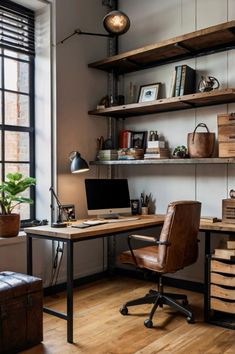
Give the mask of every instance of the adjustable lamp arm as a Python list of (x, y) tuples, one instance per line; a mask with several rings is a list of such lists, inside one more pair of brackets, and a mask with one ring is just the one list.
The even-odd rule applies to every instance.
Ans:
[(58, 212), (57, 223), (61, 223), (62, 221), (62, 213), (63, 209), (62, 205), (59, 200), (52, 186), (49, 189), (49, 190), (55, 199), (58, 207)]
[(75, 35), (88, 35), (95, 36), (108, 37), (110, 38), (114, 36), (110, 34), (102, 34), (90, 32), (84, 32), (79, 29), (75, 29), (73, 33), (66, 37), (62, 40), (59, 43), (63, 44), (64, 42)]

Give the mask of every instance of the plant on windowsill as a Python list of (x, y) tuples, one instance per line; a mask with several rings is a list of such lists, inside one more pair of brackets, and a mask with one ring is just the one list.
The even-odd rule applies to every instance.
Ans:
[(17, 205), (24, 203), (33, 204), (33, 199), (24, 197), (20, 194), (30, 187), (36, 185), (36, 179), (32, 177), (25, 177), (20, 173), (16, 172), (7, 174), (6, 180), (0, 184), (0, 237), (14, 237), (18, 235), (20, 227), (20, 215), (17, 213), (12, 213)]

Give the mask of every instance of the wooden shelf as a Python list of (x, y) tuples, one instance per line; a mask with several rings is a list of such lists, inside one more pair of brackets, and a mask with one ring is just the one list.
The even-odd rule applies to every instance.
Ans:
[(121, 165), (158, 165), (179, 164), (188, 164), (186, 165), (193, 164), (234, 164), (235, 162), (235, 158), (197, 158), (177, 159), (171, 158), (173, 159), (167, 159), (145, 160), (123, 160), (101, 161), (90, 161), (90, 165), (112, 165), (116, 166)]
[(125, 118), (135, 116), (166, 112), (187, 109), (220, 104), (226, 103), (235, 102), (235, 88), (228, 88), (230, 89), (219, 90), (215, 90), (208, 92), (191, 94), (189, 95), (160, 99), (155, 101), (142, 103), (136, 103), (119, 106), (115, 106), (97, 110), (92, 110), (88, 112), (90, 115), (101, 116), (106, 116), (118, 118)]
[(132, 72), (181, 60), (194, 57), (211, 54), (217, 52), (235, 48), (235, 21), (231, 21), (217, 25), (166, 40), (150, 45), (113, 56), (90, 64), (87, 66), (94, 68), (110, 72), (112, 71), (118, 74)]

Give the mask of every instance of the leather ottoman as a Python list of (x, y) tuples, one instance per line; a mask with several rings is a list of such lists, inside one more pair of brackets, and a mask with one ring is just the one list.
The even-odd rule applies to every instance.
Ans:
[(17, 353), (22, 350), (40, 343), (43, 339), (43, 330), (42, 319), (43, 303), (42, 280), (38, 278), (19, 273), (5, 271), (0, 273), (0, 353)]

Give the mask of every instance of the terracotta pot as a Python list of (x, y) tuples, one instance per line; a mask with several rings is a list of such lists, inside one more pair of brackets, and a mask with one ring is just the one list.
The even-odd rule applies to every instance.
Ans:
[(11, 214), (7, 215), (0, 215), (0, 237), (15, 237), (18, 235), (20, 227), (20, 215), (18, 214)]

